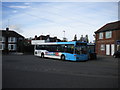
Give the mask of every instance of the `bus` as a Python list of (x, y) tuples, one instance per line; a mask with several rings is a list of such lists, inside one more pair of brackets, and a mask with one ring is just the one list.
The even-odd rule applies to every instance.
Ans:
[(79, 61), (84, 61), (88, 60), (87, 47), (87, 43), (85, 42), (75, 41), (71, 41), (69, 42), (54, 42), (40, 43), (35, 45), (34, 55), (36, 56), (40, 56), (42, 58), (46, 57), (51, 58), (61, 59), (64, 60)]
[(95, 45), (96, 47), (95, 43), (87, 43), (88, 56), (89, 61), (90, 60), (97, 59), (97, 55), (95, 51)]

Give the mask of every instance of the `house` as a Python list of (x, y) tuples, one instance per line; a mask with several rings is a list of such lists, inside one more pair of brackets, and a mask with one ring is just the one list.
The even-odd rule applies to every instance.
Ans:
[(0, 30), (0, 31), (2, 34), (0, 37), (0, 50), (2, 50), (3, 54), (5, 52), (9, 53), (7, 52), (14, 52), (18, 51), (21, 52), (23, 48), (21, 47), (23, 47), (23, 43), (24, 37), (16, 32), (12, 30), (9, 30), (9, 28), (6, 28), (6, 30)]
[(43, 35), (40, 35), (38, 38), (37, 35), (34, 36), (36, 37), (32, 40), (45, 40), (45, 42), (60, 42), (61, 40), (56, 37), (50, 37), (50, 35), (45, 35), (47, 36)]
[(115, 51), (118, 51), (116, 50), (120, 49), (120, 21), (115, 21), (117, 22), (112, 22), (105, 25), (99, 29), (95, 32), (95, 37), (96, 49), (96, 53), (100, 55), (113, 55)]

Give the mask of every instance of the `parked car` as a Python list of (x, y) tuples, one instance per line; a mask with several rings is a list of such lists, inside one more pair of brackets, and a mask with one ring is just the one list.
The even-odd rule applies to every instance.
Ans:
[(113, 57), (118, 58), (120, 58), (120, 50), (116, 51), (113, 55)]

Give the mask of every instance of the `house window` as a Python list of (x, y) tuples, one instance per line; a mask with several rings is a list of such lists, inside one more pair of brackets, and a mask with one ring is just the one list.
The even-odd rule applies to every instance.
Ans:
[(9, 44), (8, 46), (9, 50), (16, 50), (16, 44)]
[(107, 38), (111, 38), (112, 36), (112, 31), (107, 31), (105, 34), (106, 39)]
[(24, 39), (20, 37), (19, 40), (23, 40)]
[(3, 50), (3, 47), (1, 43), (0, 46), (0, 50)]
[(8, 40), (8, 42), (16, 42), (16, 38), (14, 37), (9, 37)]
[(101, 51), (105, 50), (105, 45), (103, 44), (101, 44), (100, 49)]
[(0, 44), (0, 50), (4, 50), (5, 46), (4, 44)]
[(1, 36), (0, 37), (0, 42), (4, 42), (5, 40), (5, 38)]
[(103, 39), (103, 33), (99, 33), (99, 39)]

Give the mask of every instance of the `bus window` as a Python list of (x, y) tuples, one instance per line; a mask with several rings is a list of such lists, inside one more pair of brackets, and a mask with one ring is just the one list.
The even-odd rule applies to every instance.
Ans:
[(46, 50), (48, 50), (50, 52), (56, 52), (57, 50), (57, 46), (55, 45), (48, 45)]
[(65, 45), (58, 45), (57, 47), (57, 51), (62, 52), (64, 52), (65, 48)]
[(87, 47), (85, 46), (79, 46), (75, 47), (75, 54), (87, 54)]
[(91, 52), (95, 52), (95, 46), (93, 45), (89, 45), (88, 48), (89, 51)]
[(73, 54), (74, 52), (74, 45), (70, 44), (69, 45), (65, 45), (64, 48), (64, 52)]
[(44, 46), (42, 45), (36, 45), (36, 50), (44, 50)]
[(74, 45), (67, 45), (67, 51), (68, 53), (72, 53), (73, 55), (74, 49)]

